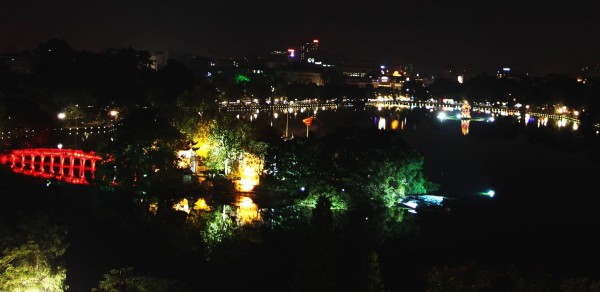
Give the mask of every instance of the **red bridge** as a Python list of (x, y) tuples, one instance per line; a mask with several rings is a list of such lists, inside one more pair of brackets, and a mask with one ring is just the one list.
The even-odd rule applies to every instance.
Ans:
[(0, 160), (2, 164), (11, 163), (10, 168), (15, 172), (33, 176), (37, 176), (45, 178), (53, 178), (74, 184), (88, 184), (86, 177), (86, 171), (93, 180), (96, 167), (96, 162), (103, 159), (92, 152), (87, 153), (81, 150), (61, 149), (31, 148), (30, 149), (23, 149), (13, 150), (0, 156)]

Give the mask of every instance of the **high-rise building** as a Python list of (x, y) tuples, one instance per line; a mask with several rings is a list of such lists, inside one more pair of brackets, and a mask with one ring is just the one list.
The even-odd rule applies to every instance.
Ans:
[(307, 42), (301, 45), (300, 47), (299, 54), (299, 58), (301, 62), (316, 63), (314, 62), (320, 61), (319, 58), (319, 40), (316, 39), (311, 42)]

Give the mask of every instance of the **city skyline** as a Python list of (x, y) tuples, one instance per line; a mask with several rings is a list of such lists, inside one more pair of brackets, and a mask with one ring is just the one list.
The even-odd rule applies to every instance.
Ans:
[(349, 60), (381, 63), (412, 64), (417, 72), (432, 74), (447, 66), (474, 74), (485, 72), (493, 74), (498, 68), (509, 66), (519, 71), (533, 75), (543, 75), (551, 73), (575, 73), (578, 68), (598, 62), (600, 22), (594, 15), (600, 5), (596, 3), (581, 3), (577, 5), (538, 3), (519, 3), (511, 0), (500, 3), (481, 3), (473, 1), (446, 3), (380, 2), (375, 6), (347, 3), (323, 3), (311, 0), (283, 5), (272, 2), (263, 2), (245, 6), (229, 1), (214, 3), (202, 3), (183, 1), (167, 6), (161, 3), (149, 1), (82, 3), (69, 0), (51, 3), (32, 1), (11, 2), (6, 4), (0, 19), (0, 53), (10, 53), (34, 49), (39, 44), (53, 38), (64, 39), (76, 50), (100, 51), (110, 47), (131, 47), (142, 50), (167, 50), (174, 53), (221, 57), (234, 57), (254, 53), (260, 53), (297, 47), (304, 42), (319, 38), (321, 48), (329, 53), (346, 55)]

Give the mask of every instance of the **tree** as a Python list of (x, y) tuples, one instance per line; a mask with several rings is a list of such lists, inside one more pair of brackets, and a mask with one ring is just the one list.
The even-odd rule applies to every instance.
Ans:
[(66, 250), (65, 237), (67, 232), (60, 226), (49, 226), (46, 222), (47, 218), (41, 216), (34, 219), (21, 221), (19, 232), (7, 239), (7, 243), (1, 254), (0, 261), (0, 291), (28, 291), (32, 290), (45, 291), (64, 291), (67, 287), (65, 286), (66, 272), (62, 262), (62, 257)]
[(184, 140), (179, 132), (166, 119), (150, 109), (140, 109), (126, 114), (126, 118), (122, 120), (116, 139), (99, 151), (106, 154), (105, 161), (99, 169), (99, 176), (128, 188), (135, 186), (145, 188), (173, 185), (181, 181), (183, 172), (178, 169), (176, 164), (177, 160), (176, 151), (183, 148)]
[(64, 282), (66, 278), (66, 270), (61, 267), (54, 266), (51, 261), (51, 257), (43, 251), (39, 244), (33, 241), (31, 241), (13, 248), (7, 249), (3, 251), (3, 256), (0, 260), (0, 270), (3, 274), (0, 278), (0, 288), (4, 291), (28, 291), (32, 289), (36, 289), (42, 291), (63, 291), (65, 287)]
[(94, 292), (119, 292), (123, 291), (132, 292), (152, 292), (175, 291), (188, 291), (188, 289), (180, 283), (173, 280), (148, 276), (142, 276), (135, 273), (132, 267), (127, 268), (111, 269), (108, 273), (104, 274), (102, 280), (99, 281), (98, 287), (91, 290)]

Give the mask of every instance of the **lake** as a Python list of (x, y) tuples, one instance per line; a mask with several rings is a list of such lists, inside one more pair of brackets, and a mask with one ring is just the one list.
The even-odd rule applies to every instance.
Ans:
[[(400, 289), (432, 265), (438, 263), (459, 264), (475, 259), (493, 264), (510, 265), (547, 272), (559, 276), (583, 276), (600, 278), (600, 269), (596, 268), (600, 258), (597, 248), (600, 244), (596, 234), (600, 221), (600, 182), (600, 167), (591, 143), (583, 138), (575, 122), (538, 117), (480, 113), (475, 113), (465, 133), (465, 122), (458, 119), (439, 120), (439, 109), (428, 108), (357, 109), (318, 110), (308, 132), (309, 137), (325, 135), (330, 132), (339, 130), (340, 126), (377, 127), (387, 131), (398, 131), (407, 143), (424, 156), (426, 177), (442, 186), (435, 194), (446, 197), (447, 211), (418, 211), (414, 216), (419, 229), (419, 237), (414, 240), (399, 239), (388, 242), (381, 252), (380, 258), (384, 280), (391, 290)], [(315, 110), (269, 113), (266, 117), (283, 136), (287, 130), (289, 136), (307, 136), (307, 128), (302, 120), (313, 115)], [(494, 197), (481, 194), (494, 189)], [(252, 118), (259, 119), (261, 112)]]

